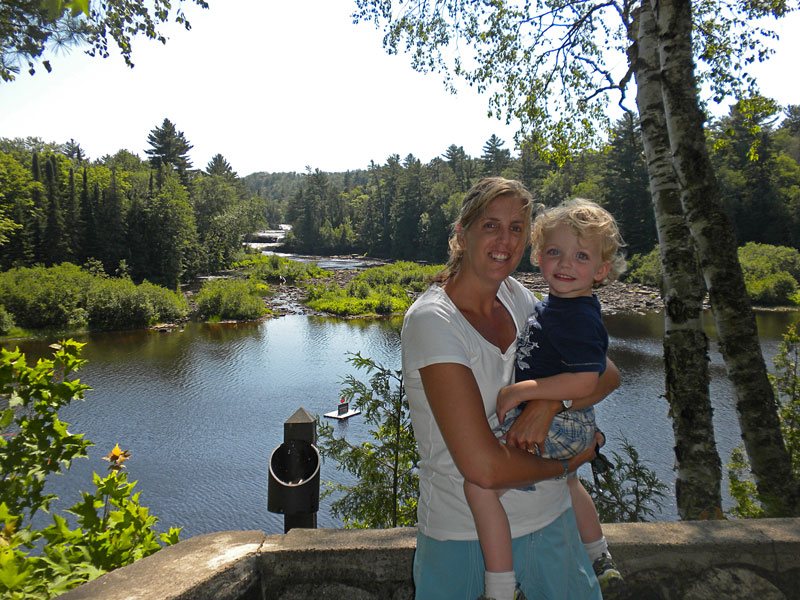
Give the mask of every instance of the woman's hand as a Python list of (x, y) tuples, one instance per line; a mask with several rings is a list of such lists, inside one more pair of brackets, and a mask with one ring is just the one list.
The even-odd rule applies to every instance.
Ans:
[(552, 401), (534, 400), (528, 402), (522, 412), (516, 419), (507, 433), (505, 439), (507, 445), (526, 450), (543, 450), (545, 441), (553, 418), (561, 407), (560, 403)]
[(498, 394), (496, 405), (496, 413), (499, 423), (503, 424), (508, 411), (518, 406), (523, 401), (517, 398), (517, 394), (515, 392), (517, 388), (515, 385), (510, 385), (502, 388)]

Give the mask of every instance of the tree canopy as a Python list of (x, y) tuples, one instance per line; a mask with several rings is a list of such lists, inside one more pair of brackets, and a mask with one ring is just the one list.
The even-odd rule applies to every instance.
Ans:
[[(139, 34), (166, 44), (166, 38), (159, 30), (159, 26), (171, 20), (183, 25), (187, 30), (192, 28), (181, 7), (184, 0), (179, 0), (174, 8), (172, 0), (156, 0), (146, 3), (134, 0), (15, 0), (0, 2), (0, 78), (6, 82), (13, 81), (24, 66), (32, 76), (36, 71), (36, 65), (39, 60), (48, 72), (52, 69), (48, 56), (56, 47), (88, 46), (86, 53), (92, 56), (109, 57), (109, 41), (115, 42), (127, 65), (132, 67), (132, 39)], [(205, 8), (209, 7), (205, 0), (187, 0)]]
[[(607, 106), (613, 100), (629, 110), (635, 108), (627, 92), (634, 73), (627, 61), (636, 10), (640, 2), (627, 0), (623, 2), (544, 0), (536, 3), (506, 0), (492, 2), (355, 0), (354, 21), (371, 21), (384, 29), (383, 45), (389, 53), (409, 52), (413, 68), (423, 72), (439, 72), (452, 90), (459, 79), (490, 94), (488, 115), (519, 120), (521, 127), (517, 141), (528, 143), (538, 150), (562, 159), (574, 148), (591, 147), (599, 141), (598, 134), (610, 129)], [(696, 0), (692, 3), (697, 34), (694, 42), (698, 76), (707, 83), (717, 101), (729, 92), (742, 96), (757, 91), (757, 82), (748, 72), (748, 65), (767, 59), (771, 51), (759, 41), (776, 38), (774, 32), (755, 18), (767, 15), (782, 16), (792, 9), (786, 0), (772, 0), (762, 3), (731, 4)]]

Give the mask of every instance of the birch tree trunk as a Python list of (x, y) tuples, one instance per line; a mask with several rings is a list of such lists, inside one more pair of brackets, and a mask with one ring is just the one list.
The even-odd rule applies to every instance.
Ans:
[(721, 464), (715, 442), (709, 384), (708, 340), (702, 326), (703, 301), (706, 291), (700, 274), (694, 244), (683, 217), (679, 186), (673, 165), (665, 121), (655, 22), (651, 8), (646, 1), (637, 12), (630, 33), (629, 61), (634, 71), (637, 87), (637, 101), (659, 242), (663, 277), (662, 296), (664, 303), (665, 334), (663, 339), (665, 367), (665, 389), (673, 425), (677, 471), (676, 496), (679, 515), (684, 520), (721, 517)]
[(755, 319), (738, 260), (733, 228), (722, 207), (715, 175), (706, 148), (703, 126), (705, 118), (699, 107), (691, 44), (692, 16), (691, 0), (651, 0), (657, 26), (664, 109), (675, 171), (680, 185), (683, 213), (696, 245), (702, 271), (709, 294), (719, 337), (719, 344), (734, 391), (736, 408), (745, 445), (756, 481), (760, 500), (768, 516), (800, 515), (800, 487), (792, 472), (790, 461), (780, 431), (776, 404), (759, 344)]

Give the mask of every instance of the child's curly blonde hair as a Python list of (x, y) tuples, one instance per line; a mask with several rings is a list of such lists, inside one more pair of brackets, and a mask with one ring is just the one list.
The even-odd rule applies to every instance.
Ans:
[(599, 236), (601, 240), (602, 261), (609, 264), (610, 268), (606, 277), (594, 283), (593, 287), (597, 288), (616, 280), (626, 269), (626, 262), (621, 250), (625, 245), (616, 222), (610, 213), (595, 202), (584, 198), (574, 198), (556, 206), (539, 212), (534, 222), (531, 235), (532, 241), (531, 262), (537, 266), (546, 234), (558, 226), (564, 224), (569, 224), (580, 238)]

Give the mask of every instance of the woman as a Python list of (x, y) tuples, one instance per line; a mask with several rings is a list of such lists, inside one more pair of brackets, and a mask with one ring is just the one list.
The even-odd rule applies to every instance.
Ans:
[[(474, 523), (463, 493), (463, 479), (489, 489), (509, 489), (502, 500), (511, 527), (516, 577), (528, 599), (600, 599), (599, 587), (578, 535), (564, 475), (594, 456), (592, 449), (566, 462), (541, 458), (531, 453), (537, 444), (543, 445), (553, 415), (562, 407), (557, 401), (531, 401), (501, 444), (494, 436), (486, 419), (494, 417), (497, 393), (511, 382), (517, 336), (537, 299), (512, 277), (530, 238), (532, 197), (519, 182), (498, 178), (482, 179), (466, 194), (450, 243), (450, 260), (436, 282), (409, 309), (402, 329), (402, 356), (404, 380), (420, 455), (420, 496), (418, 508), (418, 537), (414, 568), (417, 599), (425, 600), (437, 598), (474, 600), (484, 591), (484, 565)], [(593, 394), (572, 404), (577, 408), (595, 404), (619, 384), (619, 373), (611, 362)], [(535, 492), (518, 490), (537, 481)]]

